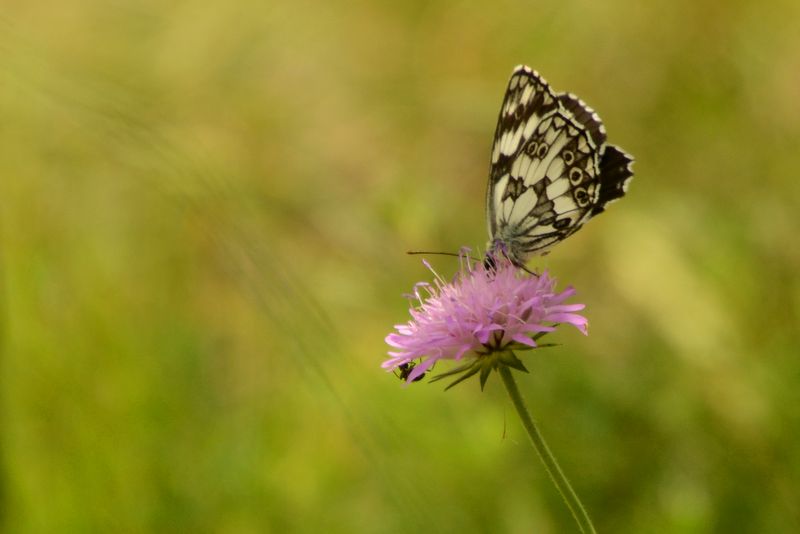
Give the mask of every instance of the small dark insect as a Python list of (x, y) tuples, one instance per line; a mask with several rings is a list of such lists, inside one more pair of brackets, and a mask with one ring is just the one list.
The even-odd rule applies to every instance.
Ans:
[[(395, 375), (402, 380), (405, 381), (407, 380), (411, 372), (417, 364), (414, 362), (409, 362), (407, 363), (401, 364), (396, 368), (399, 369), (399, 374), (395, 372)], [(413, 381), (414, 383), (423, 379), (426, 373), (422, 373), (422, 374), (416, 377)]]

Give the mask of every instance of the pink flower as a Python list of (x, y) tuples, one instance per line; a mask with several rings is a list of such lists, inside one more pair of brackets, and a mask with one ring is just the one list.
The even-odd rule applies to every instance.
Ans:
[[(511, 350), (537, 347), (534, 338), (554, 330), (557, 323), (570, 323), (587, 335), (588, 321), (584, 316), (574, 313), (584, 308), (584, 304), (562, 304), (576, 292), (571, 286), (559, 293), (555, 292), (555, 280), (545, 272), (537, 277), (516, 267), (505, 259), (495, 259), (494, 269), (471, 259), (466, 251), (461, 254), (461, 268), (452, 282), (447, 282), (425, 262), (435, 277), (433, 285), (423, 282), (415, 286), (410, 314), (412, 318), (408, 323), (394, 326), (397, 330), (386, 337), (386, 343), (398, 350), (388, 352), (391, 357), (382, 364), (383, 369), (392, 370), (400, 367), (409, 382), (418, 379), (438, 361), (444, 359), (460, 360), (466, 356), (476, 360), (444, 376), (463, 371), (467, 374), (462, 379), (482, 370), (481, 381), (483, 385), (492, 368), (501, 363), (524, 369)], [(420, 363), (414, 365), (413, 361), (420, 359)]]

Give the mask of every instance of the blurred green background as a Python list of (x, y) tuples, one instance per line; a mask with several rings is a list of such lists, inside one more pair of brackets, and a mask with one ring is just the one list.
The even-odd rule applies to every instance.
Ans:
[[(800, 207), (800, 3), (795, 1), (441, 2), (76, 1), (72, 3), (4, 1), (0, 14), (0, 180), (3, 344), (0, 399), (0, 524), (5, 532), (527, 532), (574, 532), (574, 524), (535, 456), (497, 379), (482, 393), (474, 380), (443, 394), (441, 383), (408, 386), (378, 367), (385, 357), (384, 336), (408, 315), (403, 293), (430, 274), (406, 249), (451, 250), (485, 245), (484, 198), (491, 140), (507, 77), (518, 62), (537, 68), (557, 90), (573, 90), (600, 112), (612, 140), (638, 158), (629, 196), (533, 265), (576, 287), (592, 324), (589, 338), (567, 328), (551, 338), (564, 345), (524, 355), (531, 374), (519, 378), (534, 415), (601, 532), (800, 532), (800, 387), (798, 211)], [(443, 274), (457, 269), (454, 260), (430, 258)]]

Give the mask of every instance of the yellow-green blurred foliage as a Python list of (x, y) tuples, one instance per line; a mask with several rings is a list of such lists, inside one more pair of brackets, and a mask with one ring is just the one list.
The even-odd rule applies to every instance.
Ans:
[[(408, 386), (378, 367), (385, 356), (384, 336), (408, 315), (402, 294), (430, 275), (406, 249), (454, 250), (485, 244), (483, 203), (491, 139), (507, 76), (518, 62), (537, 68), (557, 90), (573, 90), (600, 112), (613, 141), (637, 158), (630, 194), (545, 258), (531, 263), (576, 286), (592, 324), (589, 338), (567, 328), (552, 337), (562, 346), (524, 355), (531, 374), (519, 378), (534, 415), (601, 532), (800, 532), (800, 347), (798, 343), (800, 164), (800, 2), (783, 1), (373, 2), (255, 1), (4, 2), (0, 15), (0, 184), (3, 321), (0, 518), (7, 532), (571, 532), (575, 526), (530, 447), (496, 378), (483, 394), (474, 380), (443, 394), (441, 383)], [(454, 261), (430, 258), (443, 274), (455, 271)]]

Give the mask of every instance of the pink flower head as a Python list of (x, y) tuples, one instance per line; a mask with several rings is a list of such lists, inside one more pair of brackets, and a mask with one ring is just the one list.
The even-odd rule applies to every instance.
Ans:
[[(532, 275), (516, 267), (509, 260), (494, 258), (494, 266), (487, 266), (483, 263), (470, 259), (466, 250), (461, 253), (461, 268), (452, 282), (447, 282), (425, 263), (435, 276), (433, 285), (422, 282), (415, 286), (410, 314), (412, 318), (408, 323), (394, 326), (397, 330), (386, 337), (386, 343), (398, 350), (388, 352), (391, 357), (382, 364), (383, 369), (391, 370), (402, 367), (408, 383), (418, 379), (440, 359), (461, 360), (465, 355), (480, 358), (504, 353), (508, 354), (515, 348), (530, 348), (538, 346), (532, 336), (555, 330), (555, 324), (568, 322), (587, 335), (588, 321), (584, 316), (574, 313), (584, 308), (584, 304), (562, 304), (576, 292), (571, 286), (559, 293), (554, 291), (555, 281), (546, 271), (540, 275)], [(412, 362), (417, 359), (422, 360), (416, 366)]]

